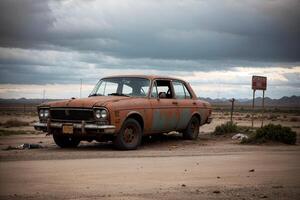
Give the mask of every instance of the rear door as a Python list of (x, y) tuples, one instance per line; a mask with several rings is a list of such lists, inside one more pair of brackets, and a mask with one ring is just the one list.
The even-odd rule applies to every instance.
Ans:
[(168, 132), (176, 129), (179, 118), (177, 105), (178, 103), (176, 99), (174, 98), (173, 89), (171, 85), (171, 81), (169, 80), (155, 80), (153, 84), (150, 101), (151, 102), (152, 112), (152, 132)]
[(179, 118), (178, 123), (176, 129), (178, 130), (182, 130), (186, 128), (188, 124), (194, 109), (195, 109), (195, 104), (196, 106), (195, 100), (192, 99), (192, 96), (183, 82), (178, 80), (173, 80), (172, 83), (174, 90), (174, 94), (176, 99), (178, 103), (177, 106), (178, 106)]

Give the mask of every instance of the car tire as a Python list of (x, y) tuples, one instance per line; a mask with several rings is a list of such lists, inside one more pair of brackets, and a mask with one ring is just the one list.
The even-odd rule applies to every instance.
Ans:
[(135, 119), (129, 118), (130, 119), (126, 119), (122, 126), (121, 130), (115, 138), (114, 142), (115, 148), (122, 150), (135, 150), (141, 144), (142, 136), (142, 129), (139, 123)]
[(66, 136), (58, 134), (53, 134), (53, 137), (54, 141), (56, 144), (57, 145), (62, 148), (74, 148), (78, 146), (80, 142), (80, 140), (76, 138), (68, 136)]
[(185, 139), (192, 140), (196, 140), (198, 138), (200, 126), (200, 122), (198, 117), (194, 116), (193, 116), (189, 122), (188, 126), (187, 127), (183, 132), (183, 138)]

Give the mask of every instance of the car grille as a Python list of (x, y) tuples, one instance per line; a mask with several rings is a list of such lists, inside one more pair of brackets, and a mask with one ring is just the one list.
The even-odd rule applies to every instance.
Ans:
[(76, 121), (80, 122), (84, 120), (85, 121), (93, 121), (94, 119), (94, 114), (92, 110), (86, 109), (51, 109), (50, 112), (51, 120), (54, 121)]

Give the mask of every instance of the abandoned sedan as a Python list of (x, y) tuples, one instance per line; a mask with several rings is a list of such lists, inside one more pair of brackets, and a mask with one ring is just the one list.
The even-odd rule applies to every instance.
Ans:
[(182, 132), (184, 139), (197, 139), (199, 132), (200, 125), (211, 122), (211, 107), (209, 103), (199, 100), (188, 83), (180, 79), (157, 76), (113, 76), (101, 79), (97, 84), (88, 98), (76, 99), (44, 103), (38, 106), (38, 113), (40, 121), (34, 125), (35, 129), (43, 131), (53, 135), (55, 143), (62, 148), (75, 147), (83, 140), (90, 141), (113, 141), (116, 148), (126, 150), (135, 149), (139, 146), (144, 135), (165, 133), (173, 131)]

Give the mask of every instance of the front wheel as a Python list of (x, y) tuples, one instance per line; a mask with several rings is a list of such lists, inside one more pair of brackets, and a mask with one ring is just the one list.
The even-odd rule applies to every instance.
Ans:
[(64, 148), (73, 148), (77, 147), (80, 142), (80, 140), (73, 137), (57, 134), (53, 134), (53, 137), (54, 141), (59, 147)]
[(136, 148), (140, 145), (142, 137), (142, 129), (140, 125), (135, 119), (130, 118), (126, 120), (125, 121), (120, 131), (116, 137), (114, 141), (114, 144), (117, 149), (126, 150), (131, 150), (138, 149)]
[(184, 131), (183, 134), (183, 138), (185, 139), (192, 140), (196, 140), (198, 138), (200, 126), (200, 122), (198, 118), (199, 117), (193, 116), (190, 121), (187, 127)]

